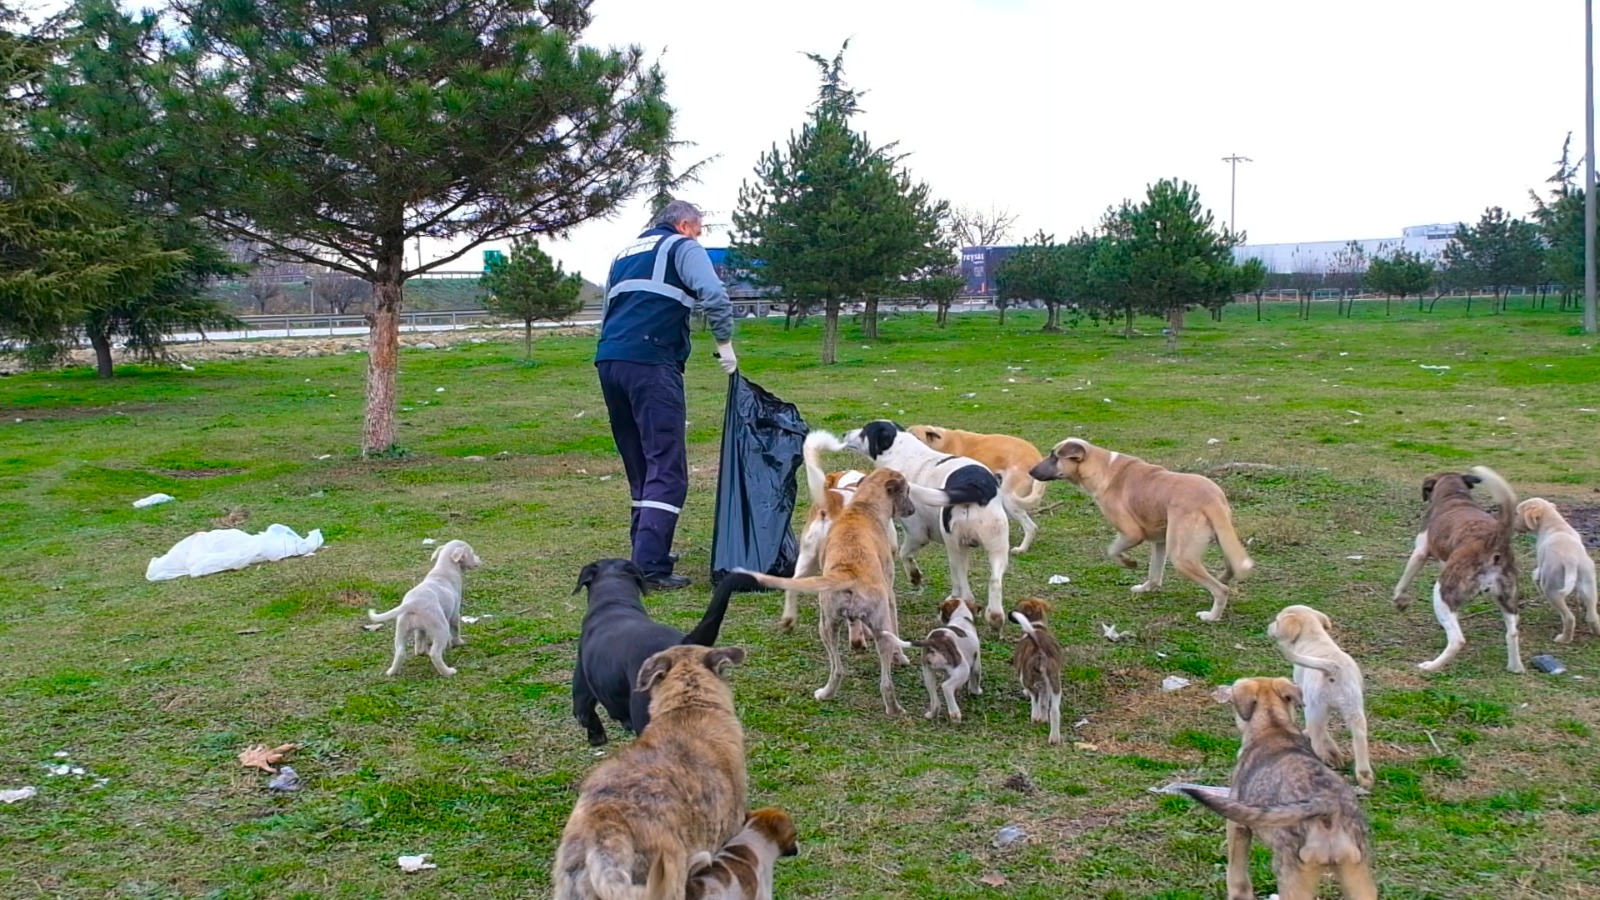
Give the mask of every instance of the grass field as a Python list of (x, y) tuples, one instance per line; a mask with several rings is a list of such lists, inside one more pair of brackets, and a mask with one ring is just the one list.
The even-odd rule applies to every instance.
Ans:
[[(1555, 646), (1556, 613), (1532, 600), (1523, 618), (1524, 656), (1555, 651), (1574, 675), (1506, 674), (1500, 618), (1486, 599), (1469, 610), (1466, 650), (1443, 675), (1416, 671), (1444, 642), (1426, 601), (1432, 567), (1403, 615), (1387, 599), (1414, 536), (1424, 475), (1481, 463), (1568, 509), (1600, 505), (1600, 355), (1570, 315), (1383, 312), (1376, 303), (1347, 319), (1295, 320), (1293, 306), (1234, 310), (1219, 324), (1197, 315), (1174, 356), (1157, 333), (1127, 340), (1106, 330), (1040, 334), (1041, 314), (959, 316), (946, 331), (917, 316), (891, 318), (871, 343), (848, 325), (835, 368), (816, 367), (818, 328), (743, 323), (738, 346), (747, 376), (799, 405), (811, 426), (843, 431), (874, 417), (1018, 434), (1044, 448), (1073, 434), (1180, 469), (1212, 473), (1228, 492), (1257, 567), (1219, 625), (1198, 622), (1205, 594), (1170, 571), (1164, 593), (1138, 598), (1127, 590), (1143, 577), (1104, 558), (1112, 534), (1085, 496), (1056, 484), (1035, 551), (1013, 563), (1006, 599), (1049, 598), (1069, 654), (1064, 746), (1050, 748), (1007, 672), (1012, 638), (985, 635), (989, 690), (964, 704), (964, 724), (884, 717), (873, 662), (858, 653), (839, 699), (821, 705), (810, 696), (826, 675), (811, 602), (793, 635), (776, 629), (781, 594), (738, 596), (722, 635), (751, 654), (730, 676), (748, 741), (752, 805), (786, 806), (800, 824), (801, 855), (778, 866), (780, 897), (1222, 897), (1222, 820), (1186, 801), (1145, 791), (1174, 779), (1224, 784), (1238, 744), (1230, 712), (1209, 700), (1211, 688), (1243, 675), (1289, 673), (1263, 628), (1282, 605), (1307, 602), (1332, 615), (1337, 639), (1365, 666), (1378, 786), (1368, 801), (1383, 892), (1390, 898), (1600, 898), (1600, 637)], [(0, 789), (37, 784), (38, 797), (0, 809), (0, 897), (545, 897), (550, 862), (579, 780), (597, 761), (571, 716), (567, 689), (584, 598), (570, 594), (579, 568), (596, 557), (626, 555), (627, 493), (590, 362), (593, 338), (548, 337), (524, 366), (518, 344), (485, 344), (402, 356), (402, 458), (358, 461), (363, 357), (246, 360), (181, 371), (127, 369), (108, 384), (81, 370), (0, 379), (0, 535), (7, 550), (0, 595)], [(461, 675), (443, 680), (420, 659), (386, 680), (390, 633), (362, 631), (366, 607), (387, 608), (428, 569), (426, 538), (470, 540), (487, 564), (467, 579), (468, 645), (450, 654)], [(694, 589), (647, 600), (659, 617), (685, 627), (704, 609), (723, 384), (703, 337), (689, 371), (692, 492), (678, 540)], [(275, 521), (328, 538), (317, 555), (194, 580), (145, 583), (146, 561), (236, 506), (253, 532)], [(291, 759), (307, 787), (280, 795), (234, 757), (253, 742), (305, 744)], [(921, 556), (931, 585), (899, 596), (906, 632), (928, 628), (947, 579), (940, 551)], [(896, 684), (910, 709), (925, 697), (915, 668), (899, 669)], [(406, 876), (394, 863), (400, 853), (431, 853), (438, 869)], [(997, 850), (995, 831), (1014, 822), (1029, 840)], [(136, 511), (130, 501), (159, 490), (179, 501)], [(1259, 845), (1253, 871), (1263, 897), (1273, 881)], [(1137, 632), (1130, 642), (1105, 642), (1101, 623)], [(1166, 675), (1190, 677), (1195, 686), (1164, 695)], [(84, 777), (47, 775), (59, 761), (84, 767)]]

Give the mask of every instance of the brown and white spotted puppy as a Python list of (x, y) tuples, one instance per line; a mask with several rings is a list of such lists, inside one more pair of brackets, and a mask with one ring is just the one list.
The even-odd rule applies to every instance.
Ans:
[(1050, 608), (1046, 601), (1036, 598), (1027, 598), (1022, 601), (1012, 615), (1025, 632), (1013, 650), (1013, 664), (1021, 684), (1031, 701), (1031, 721), (1036, 723), (1048, 720), (1050, 727), (1048, 742), (1055, 745), (1061, 742), (1060, 720), (1061, 716), (1063, 655), (1061, 645), (1049, 628), (1045, 620)]
[(970, 695), (981, 695), (981, 648), (975, 623), (979, 608), (975, 603), (956, 597), (945, 599), (940, 608), (941, 626), (934, 628), (924, 640), (907, 642), (886, 631), (882, 636), (905, 650), (915, 646), (923, 650), (922, 674), (929, 696), (929, 705), (924, 717), (932, 721), (940, 710), (939, 693), (942, 688), (951, 721), (961, 722), (962, 714), (955, 698), (956, 691), (965, 687)]
[(770, 807), (752, 812), (743, 829), (716, 855), (702, 851), (691, 858), (686, 900), (774, 900), (773, 880), (777, 858), (798, 855), (797, 832), (792, 818), (783, 810)]
[[(1429, 558), (1439, 560), (1443, 565), (1433, 591), (1433, 606), (1437, 619), (1447, 633), (1447, 647), (1434, 659), (1417, 665), (1427, 672), (1439, 671), (1455, 657), (1466, 643), (1459, 621), (1459, 609), (1480, 593), (1489, 592), (1500, 608), (1506, 626), (1507, 671), (1523, 674), (1518, 630), (1517, 567), (1511, 543), (1518, 501), (1510, 486), (1494, 470), (1478, 465), (1469, 474), (1443, 473), (1424, 479), (1421, 496), (1428, 502), (1425, 523), (1392, 597), (1397, 609), (1403, 610), (1411, 603), (1407, 593), (1412, 581)], [(1499, 506), (1498, 515), (1490, 516), (1472, 496), (1471, 489), (1482, 483)]]
[(1295, 708), (1301, 701), (1301, 691), (1293, 682), (1282, 678), (1241, 678), (1232, 685), (1231, 698), (1242, 742), (1228, 797), (1188, 787), (1182, 791), (1227, 819), (1227, 897), (1231, 900), (1255, 900), (1250, 871), (1250, 841), (1255, 833), (1272, 849), (1277, 896), (1285, 900), (1315, 900), (1326, 871), (1333, 870), (1347, 900), (1375, 900), (1378, 896), (1373, 874), (1369, 828), (1353, 788), (1319, 758), (1304, 734), (1295, 725)]

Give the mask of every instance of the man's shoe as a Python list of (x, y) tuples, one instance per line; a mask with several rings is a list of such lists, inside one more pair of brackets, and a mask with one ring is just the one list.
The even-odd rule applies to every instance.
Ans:
[(651, 591), (672, 591), (684, 588), (692, 584), (691, 579), (685, 576), (670, 573), (661, 575), (647, 576), (645, 581)]
[(679, 554), (675, 552), (670, 552), (667, 557), (668, 561), (672, 563), (677, 563), (679, 560)]

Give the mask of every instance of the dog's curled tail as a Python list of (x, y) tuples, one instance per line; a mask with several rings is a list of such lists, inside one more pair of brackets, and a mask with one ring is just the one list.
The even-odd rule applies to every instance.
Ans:
[(905, 641), (890, 631), (886, 630), (882, 630), (878, 633), (881, 639), (903, 650), (918, 647), (922, 647), (926, 646), (926, 641)]
[(1478, 478), (1498, 505), (1498, 518), (1505, 541), (1509, 546), (1512, 539), (1516, 508), (1518, 500), (1513, 490), (1507, 482), (1493, 470), (1485, 466), (1475, 466), (1469, 471)]
[(1012, 617), (1021, 627), (1026, 635), (1031, 636), (1035, 634), (1035, 628), (1033, 623), (1020, 611), (1013, 611)]
[(1270, 807), (1260, 807), (1251, 805), (1194, 788), (1181, 788), (1185, 794), (1226, 818), (1254, 828), (1277, 828), (1290, 827), (1309, 819), (1333, 814), (1338, 809), (1336, 801), (1324, 798), (1316, 798)]
[(368, 609), (369, 620), (373, 622), (386, 622), (397, 618), (402, 612), (404, 608), (404, 604), (402, 604), (384, 613), (379, 613), (374, 610)]
[(1234, 579), (1241, 579), (1254, 568), (1254, 563), (1245, 547), (1238, 537), (1232, 521), (1231, 511), (1225, 503), (1208, 513), (1208, 517), (1229, 571)]
[(807, 473), (807, 481), (812, 507), (821, 507), (826, 505), (826, 471), (820, 457), (822, 452), (839, 452), (848, 448), (831, 432), (819, 430), (809, 432), (803, 443), (803, 457)]
[(833, 578), (823, 575), (796, 578), (777, 576), (735, 568), (734, 573), (748, 576), (763, 587), (817, 594), (827, 591), (841, 590), (850, 587), (856, 583), (853, 579), (841, 578)]

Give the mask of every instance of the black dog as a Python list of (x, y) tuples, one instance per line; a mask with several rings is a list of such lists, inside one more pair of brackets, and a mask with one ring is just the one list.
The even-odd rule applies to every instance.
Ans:
[(676, 645), (714, 646), (732, 593), (761, 590), (750, 576), (729, 574), (721, 581), (700, 623), (688, 634), (652, 620), (640, 600), (646, 588), (644, 574), (630, 560), (602, 559), (585, 566), (573, 593), (588, 588), (588, 606), (580, 634), (577, 663), (572, 680), (574, 717), (587, 729), (590, 746), (605, 744), (609, 737), (594, 707), (597, 701), (613, 719), (637, 735), (642, 733), (649, 721), (650, 693), (632, 690), (643, 662), (655, 653)]

